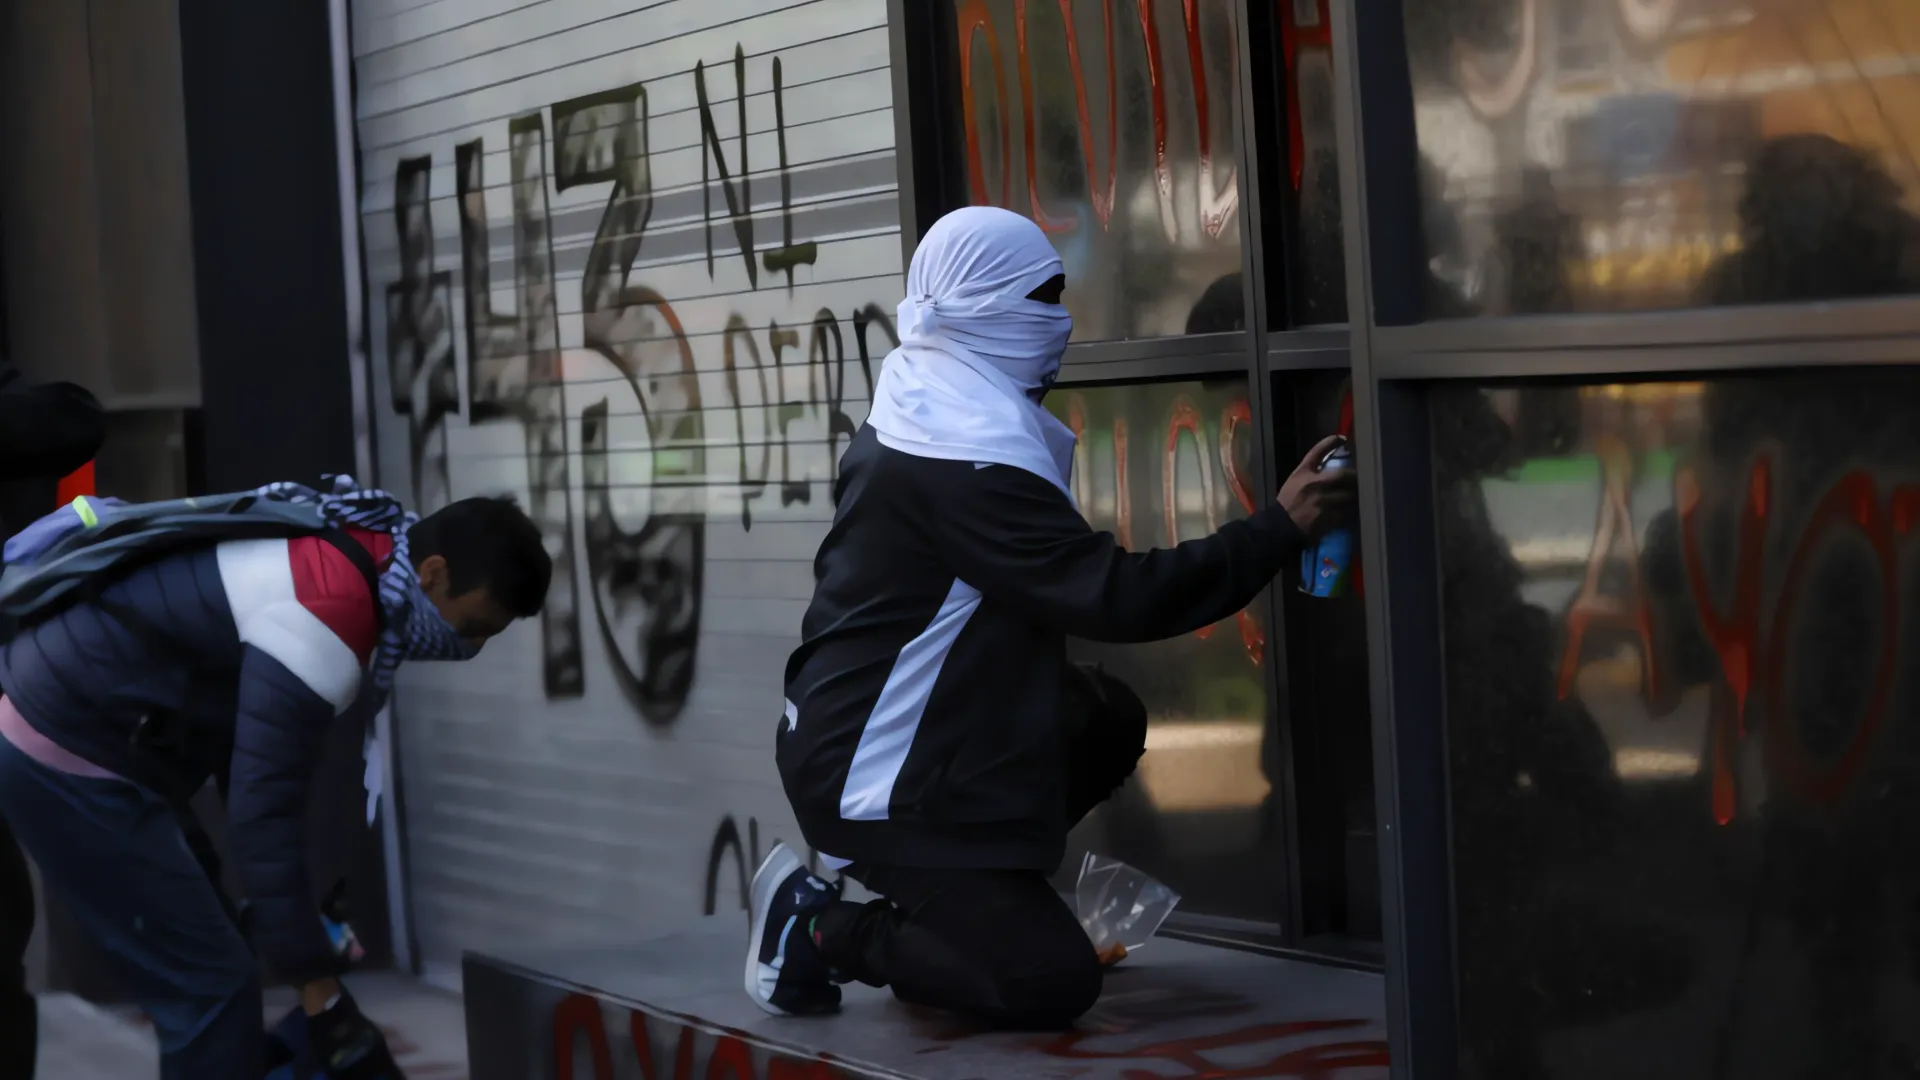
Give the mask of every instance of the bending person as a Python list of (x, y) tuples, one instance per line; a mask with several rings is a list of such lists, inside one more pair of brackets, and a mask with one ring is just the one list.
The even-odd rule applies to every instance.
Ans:
[[(1303, 464), (1272, 505), (1207, 537), (1146, 553), (1130, 553), (1078, 513), (1068, 484), (1076, 436), (1039, 404), (1057, 374), (1071, 328), (1060, 260), (1035, 224), (1006, 210), (970, 207), (936, 222), (913, 257), (899, 323), (902, 345), (885, 360), (868, 421), (844, 454), (834, 522), (815, 560), (816, 589), (786, 673), (786, 704), (777, 739), (778, 768), (804, 836), (824, 859), (884, 898), (866, 906), (845, 901), (783, 845), (770, 854), (753, 881), (746, 991), (766, 1010), (797, 1015), (833, 1011), (846, 980), (890, 987), (902, 1001), (951, 1009), (1000, 1026), (1048, 1026), (1072, 1021), (1099, 997), (1103, 970), (1088, 937), (1046, 878), (1062, 859), (1068, 829), (1130, 776), (1144, 750), (1146, 712), (1119, 681), (1066, 662), (1066, 636), (1134, 643), (1179, 636), (1233, 615), (1268, 585), (1326, 513), (1352, 501), (1351, 471), (1323, 475)], [(1329, 439), (1307, 459), (1316, 463), (1336, 442)]]
[(310, 783), (334, 723), (364, 723), (383, 701), (403, 660), (468, 660), (512, 622), (540, 611), (553, 571), (537, 526), (509, 501), (479, 497), (452, 503), (421, 520), (388, 496), (337, 478), (331, 494), (275, 485), (265, 491), (316, 501), (328, 531), (280, 538), (186, 540), (154, 549), (152, 558), (75, 585), (68, 606), (51, 608), (0, 647), (0, 813), (80, 924), (116, 961), (120, 980), (156, 1028), (162, 1080), (243, 1080), (261, 1075), (267, 1062), (259, 966), (217, 889), (189, 847), (178, 806), (212, 776), (225, 775), (233, 863), (250, 901), (253, 942), (276, 974), (297, 987), (313, 1055), (331, 1080), (402, 1080), (382, 1034), (338, 981), (342, 968), (317, 907), (308, 869)]

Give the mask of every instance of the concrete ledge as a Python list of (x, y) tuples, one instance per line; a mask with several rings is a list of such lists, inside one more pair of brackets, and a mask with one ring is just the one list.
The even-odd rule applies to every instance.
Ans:
[(468, 955), (464, 974), (471, 1077), (475, 1080), (827, 1080), (858, 1077), (898, 1080), (1111, 1080), (1300, 1078), (1352, 1080), (1387, 1077), (1383, 981), (1374, 975), (1164, 940), (1136, 953), (1110, 975), (1100, 1004), (1071, 1032), (1052, 1034), (982, 1033), (942, 1015), (901, 1005), (885, 992), (852, 985), (842, 1014), (822, 1020), (767, 1017), (739, 987), (745, 917), (731, 914), (702, 920), (684, 932), (627, 946), (518, 955)]
[(151, 1029), (69, 993), (47, 993), (38, 996), (39, 1052), (35, 1075), (40, 1080), (149, 1080), (158, 1076), (158, 1052)]

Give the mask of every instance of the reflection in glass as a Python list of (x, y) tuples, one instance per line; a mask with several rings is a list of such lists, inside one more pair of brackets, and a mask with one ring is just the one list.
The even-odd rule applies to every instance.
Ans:
[(1244, 327), (1238, 211), (1237, 70), (1231, 4), (1225, 0), (1034, 0), (947, 0), (956, 25), (963, 130), (955, 156), (964, 161), (970, 202), (1003, 206), (1031, 217), (1049, 233), (1067, 268), (1066, 304), (1075, 316), (1077, 342), (1160, 336)]
[[(1237, 617), (1178, 639), (1146, 645), (1069, 644), (1073, 660), (1101, 663), (1136, 689), (1151, 714), (1147, 754), (1133, 780), (1077, 830), (1066, 866), (1077, 867), (1079, 851), (1092, 850), (1138, 866), (1181, 893), (1183, 911), (1277, 922), (1284, 907), (1284, 854), (1272, 823), (1275, 742), (1270, 737), (1265, 618), (1258, 600)], [(1081, 509), (1095, 528), (1113, 532), (1124, 547), (1141, 551), (1207, 535), (1226, 522), (1244, 518), (1258, 502), (1252, 483), (1256, 446), (1246, 385), (1236, 380), (1056, 389), (1047, 405), (1081, 435), (1072, 486)]]
[(1422, 163), (1421, 185), (1429, 279), (1427, 317), (1626, 310), (1884, 295), (1920, 285), (1920, 5), (1906, 0), (1436, 0), (1404, 5)]
[[(1366, 635), (1364, 565), (1347, 595), (1337, 598), (1309, 597), (1292, 580), (1281, 595), (1285, 631), (1285, 706), (1292, 756), (1293, 804), (1302, 905), (1302, 933), (1378, 941), (1381, 937), (1379, 872), (1369, 700), (1369, 673)], [(1353, 435), (1351, 382), (1345, 371), (1289, 372), (1273, 377), (1274, 454), (1281, 468), (1289, 468), (1326, 434)]]
[(1329, 0), (1276, 0), (1280, 10), (1281, 46), (1286, 72), (1287, 160), (1295, 233), (1288, 251), (1292, 325), (1298, 326), (1339, 323), (1347, 321), (1346, 291), (1334, 104), (1332, 28)]
[(1464, 1077), (1866, 1077), (1910, 1075), (1920, 1055), (1911, 1020), (1920, 989), (1920, 652), (1920, 388), (1920, 372), (1828, 372), (1679, 383), (1436, 389), (1432, 402)]

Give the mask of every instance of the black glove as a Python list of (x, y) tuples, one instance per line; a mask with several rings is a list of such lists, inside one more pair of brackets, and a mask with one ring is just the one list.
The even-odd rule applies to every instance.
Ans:
[(404, 1076), (395, 1063), (380, 1030), (360, 1012), (350, 996), (343, 992), (337, 1002), (325, 1012), (308, 1018), (308, 1038), (314, 1060), (328, 1080), (404, 1080)]

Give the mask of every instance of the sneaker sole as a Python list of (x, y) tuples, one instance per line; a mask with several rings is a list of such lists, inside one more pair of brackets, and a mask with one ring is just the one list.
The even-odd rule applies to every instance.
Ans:
[(778, 844), (765, 858), (752, 879), (750, 904), (749, 943), (744, 967), (743, 986), (748, 996), (764, 1011), (777, 1016), (790, 1015), (761, 996), (759, 982), (761, 964), (759, 955), (764, 937), (768, 912), (780, 888), (793, 871), (804, 868), (802, 860), (786, 845)]

